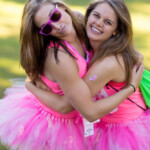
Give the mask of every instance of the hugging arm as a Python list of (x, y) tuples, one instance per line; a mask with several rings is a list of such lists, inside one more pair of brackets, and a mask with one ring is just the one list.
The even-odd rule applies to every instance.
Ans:
[[(61, 53), (60, 57), (59, 58), (60, 63), (58, 65), (55, 61), (55, 60), (51, 62), (47, 62), (47, 71), (49, 67), (50, 68), (55, 76), (55, 78), (61, 87), (63, 91), (65, 96), (62, 96), (49, 93), (40, 89), (37, 90), (34, 86), (34, 91), (30, 89), (30, 90), (41, 102), (45, 104), (49, 107), (61, 113), (67, 113), (73, 110), (73, 108), (74, 108), (80, 112), (87, 120), (92, 121), (93, 121), (103, 116), (108, 113), (116, 107), (125, 99), (130, 95), (133, 93), (133, 88), (130, 86), (124, 89), (112, 96), (105, 98), (102, 100), (94, 102), (92, 101), (92, 97), (97, 94), (100, 89), (109, 81), (112, 80), (115, 75), (115, 64), (113, 68), (109, 63), (109, 68), (105, 67), (105, 63), (101, 64), (100, 66), (96, 65), (98, 68), (94, 66), (87, 74), (88, 75), (84, 78), (85, 82), (79, 77), (78, 72), (78, 67), (74, 59), (73, 59), (68, 55), (60, 51), (59, 54)], [(133, 78), (132, 83), (137, 88), (140, 82), (141, 76), (143, 69), (141, 65), (138, 70), (137, 72), (136, 70), (136, 66), (133, 70)], [(92, 77), (95, 73), (99, 76), (97, 76), (98, 80), (93, 81), (89, 80), (89, 77)], [(103, 67), (103, 72), (99, 73), (97, 71), (99, 67)], [(99, 88), (92, 88), (96, 86)], [(104, 80), (100, 80), (100, 76), (102, 79)], [(64, 73), (64, 69), (65, 67), (65, 71)], [(138, 82), (135, 81), (138, 80)], [(108, 73), (109, 70), (109, 75)], [(107, 73), (108, 75), (105, 74)], [(92, 90), (92, 95), (91, 93)]]

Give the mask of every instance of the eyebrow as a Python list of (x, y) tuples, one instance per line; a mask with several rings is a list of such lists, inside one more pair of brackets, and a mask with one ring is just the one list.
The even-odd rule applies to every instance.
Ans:
[(50, 17), (55, 8), (54, 8), (49, 12), (48, 16)]
[[(107, 21), (108, 19), (111, 23), (115, 24), (114, 23), (111, 19), (107, 18)], [(96, 12), (98, 11), (92, 11), (95, 13), (99, 15), (100, 16), (101, 16), (100, 13)]]
[[(49, 12), (48, 16), (50, 17), (52, 13), (55, 8), (54, 8)], [(41, 25), (40, 29), (45, 25), (44, 23), (43, 25)]]

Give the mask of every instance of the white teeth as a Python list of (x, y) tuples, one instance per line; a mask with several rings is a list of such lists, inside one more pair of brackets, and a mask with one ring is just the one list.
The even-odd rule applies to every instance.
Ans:
[(93, 30), (99, 33), (101, 33), (101, 31), (100, 31), (94, 27), (92, 27)]

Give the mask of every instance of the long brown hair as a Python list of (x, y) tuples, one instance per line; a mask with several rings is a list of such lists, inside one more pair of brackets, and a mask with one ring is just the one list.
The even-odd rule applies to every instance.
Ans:
[(87, 9), (85, 16), (85, 22), (86, 24), (91, 13), (95, 8), (98, 4), (105, 3), (109, 4), (113, 9), (115, 11), (116, 15), (118, 18), (118, 23), (117, 32), (115, 36), (112, 35), (108, 40), (103, 43), (100, 49), (97, 53), (97, 54), (92, 61), (90, 65), (94, 63), (96, 60), (105, 58), (105, 57), (113, 55), (117, 57), (115, 58), (118, 60), (117, 58), (118, 54), (121, 54), (121, 57), (122, 55), (125, 66), (126, 74), (126, 78), (127, 84), (130, 82), (131, 78), (132, 67), (136, 64), (138, 58), (136, 57), (138, 56), (136, 51), (135, 50), (133, 42), (133, 35), (132, 24), (130, 14), (126, 5), (123, 0), (96, 0), (92, 1)]
[(59, 61), (57, 55), (59, 49), (58, 48), (60, 44), (68, 54), (69, 53), (71, 57), (72, 56), (67, 47), (63, 41), (55, 37), (50, 35), (48, 36), (44, 36), (39, 34), (39, 29), (34, 23), (34, 16), (35, 14), (42, 5), (42, 4), (47, 3), (62, 5), (64, 6), (66, 11), (70, 16), (72, 19), (73, 25), (76, 31), (79, 40), (85, 44), (86, 40), (85, 35), (85, 30), (84, 25), (81, 21), (77, 19), (71, 10), (60, 0), (28, 0), (28, 1), (25, 6), (23, 11), (21, 28), (20, 33), (20, 42), (21, 46), (20, 53), (20, 61), (21, 65), (25, 70), (28, 76), (34, 81), (38, 75), (43, 73), (44, 62), (47, 54), (48, 47), (51, 41), (54, 45), (54, 52), (55, 58), (57, 62)]

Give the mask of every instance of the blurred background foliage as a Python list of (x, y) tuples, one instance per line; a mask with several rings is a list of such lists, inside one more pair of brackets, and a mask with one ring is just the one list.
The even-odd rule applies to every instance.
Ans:
[[(25, 79), (25, 73), (19, 64), (19, 35), (22, 10), (26, 0), (1, 0), (0, 3), (1, 8), (0, 9), (0, 63), (0, 97), (4, 96), (3, 95), (4, 89), (10, 86), (10, 84), (9, 79), (13, 78), (24, 77)], [(126, 3), (131, 13), (132, 21), (133, 21), (134, 37), (135, 45), (138, 50), (144, 55), (144, 63), (146, 67), (146, 68), (150, 69), (150, 0), (125, 0)], [(84, 13), (88, 5), (90, 0), (67, 0), (65, 1), (73, 10), (77, 10), (83, 13)], [(6, 150), (6, 148), (2, 146), (0, 146), (0, 150)]]
[[(0, 11), (0, 65), (0, 97), (2, 97), (5, 88), (10, 86), (9, 78), (10, 79), (12, 78), (25, 77), (25, 73), (19, 64), (19, 35), (22, 10), (26, 0), (1, 0), (0, 3), (1, 8)], [(131, 13), (133, 23), (134, 35), (134, 39), (136, 47), (144, 56), (144, 63), (146, 67), (146, 68), (150, 69), (150, 0), (125, 0), (126, 3)], [(66, 0), (65, 2), (74, 10), (78, 10), (84, 13), (90, 1), (91, 0), (79, 0), (81, 1), (73, 0)]]

